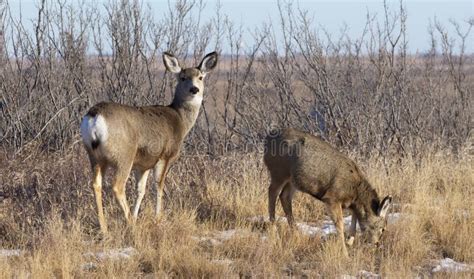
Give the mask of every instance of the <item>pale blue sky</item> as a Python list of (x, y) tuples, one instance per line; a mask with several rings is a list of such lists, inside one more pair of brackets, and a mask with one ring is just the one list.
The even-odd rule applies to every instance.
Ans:
[[(447, 27), (449, 18), (462, 22), (474, 17), (474, 0), (435, 1), (421, 0), (404, 0), (408, 16), (407, 26), (409, 47), (412, 52), (428, 50), (429, 46), (429, 40), (427, 29), (430, 21), (435, 17)], [(356, 37), (360, 35), (365, 24), (367, 11), (373, 14), (383, 15), (383, 1), (367, 0), (320, 0), (306, 1), (302, 0), (297, 2), (299, 6), (313, 14), (317, 24), (326, 28), (331, 34), (338, 35), (344, 23), (349, 27), (348, 32), (351, 37)], [(279, 15), (276, 0), (255, 0), (251, 1), (221, 0), (222, 12), (230, 17), (235, 23), (244, 25), (244, 30), (252, 30), (271, 18), (276, 23)], [(9, 0), (13, 15), (18, 15), (21, 6), (23, 17), (30, 24), (30, 20), (36, 16), (35, 0)], [(158, 0), (148, 1), (144, 0), (143, 3), (149, 3), (152, 9), (152, 14), (160, 17), (167, 5), (168, 0)], [(207, 0), (204, 14), (213, 15), (217, 0)], [(399, 4), (399, 1), (388, 1), (389, 5), (393, 6), (395, 12)], [(469, 43), (468, 50), (474, 53), (474, 43)]]

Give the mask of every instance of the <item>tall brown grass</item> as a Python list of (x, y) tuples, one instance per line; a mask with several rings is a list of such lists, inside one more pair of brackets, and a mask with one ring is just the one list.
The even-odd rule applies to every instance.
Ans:
[[(351, 39), (345, 31), (336, 35), (327, 33), (306, 13), (285, 2), (277, 2), (281, 12), (278, 24), (263, 24), (243, 46), (245, 30), (227, 18), (218, 6), (212, 18), (203, 18), (203, 0), (182, 0), (174, 2), (155, 18), (141, 1), (112, 1), (105, 5), (72, 5), (69, 1), (39, 0), (32, 30), (25, 21), (12, 15), (7, 2), (0, 0), (0, 249), (21, 249), (20, 256), (0, 257), (0, 277), (214, 277), (335, 277), (347, 274), (361, 276), (363, 270), (391, 278), (430, 275), (436, 260), (447, 257), (470, 264), (474, 263), (473, 230), (473, 142), (472, 123), (474, 76), (474, 55), (466, 52), (474, 20), (449, 22), (450, 29), (435, 19), (428, 29), (429, 45), (425, 53), (410, 54), (407, 42), (407, 13), (402, 2), (398, 10), (385, 9), (379, 17), (368, 14), (365, 28), (359, 38)], [(166, 182), (165, 219), (158, 223), (153, 218), (154, 188), (149, 187), (137, 225), (128, 228), (108, 186), (104, 188), (110, 234), (104, 238), (99, 234), (88, 161), (79, 142), (78, 129), (81, 118), (90, 106), (99, 101), (113, 101), (133, 105), (166, 104), (170, 99), (174, 78), (163, 71), (160, 54), (170, 50), (189, 64), (215, 48), (222, 55), (217, 71), (208, 76), (204, 105), (199, 119), (187, 138), (182, 158), (172, 168)], [(281, 223), (271, 226), (265, 223), (249, 221), (250, 217), (266, 215), (268, 178), (259, 150), (270, 124), (293, 127), (319, 134), (358, 161), (380, 194), (393, 194), (396, 205), (393, 210), (402, 217), (390, 224), (380, 251), (358, 241), (350, 251), (350, 259), (344, 259), (333, 239), (312, 238)], [(296, 222), (321, 223), (326, 217), (322, 204), (300, 193), (293, 204)], [(96, 253), (131, 247), (128, 259), (102, 259)], [(129, 204), (136, 197), (132, 178), (128, 187)], [(440, 276), (471, 277), (470, 273), (440, 274)], [(273, 34), (283, 34), (282, 41)]]
[[(474, 232), (474, 209), (472, 205), (474, 178), (471, 159), (467, 157), (460, 160), (445, 154), (424, 157), (419, 163), (409, 159), (383, 161), (375, 157), (361, 162), (370, 180), (381, 194), (393, 193), (396, 205), (392, 212), (400, 212), (400, 218), (389, 225), (380, 250), (358, 241), (349, 251), (351, 259), (345, 259), (333, 237), (326, 240), (309, 237), (297, 230), (290, 230), (285, 222), (271, 226), (252, 223), (248, 218), (267, 214), (266, 191), (269, 182), (260, 154), (230, 155), (216, 158), (192, 156), (184, 156), (171, 171), (166, 183), (165, 219), (157, 224), (153, 217), (154, 192), (151, 188), (143, 201), (145, 205), (136, 226), (128, 228), (110, 191), (105, 187), (108, 221), (111, 228), (109, 235), (102, 237), (99, 232), (92, 189), (89, 184), (90, 173), (84, 151), (76, 144), (65, 154), (50, 154), (8, 162), (1, 171), (2, 183), (6, 188), (1, 210), (2, 221), (0, 225), (2, 248), (15, 248), (23, 251), (20, 256), (0, 258), (4, 277), (127, 277), (146, 276), (209, 277), (250, 276), (254, 277), (309, 276), (337, 277), (346, 274), (357, 275), (362, 269), (387, 277), (413, 277), (417, 275), (430, 275), (436, 259), (448, 257), (461, 262), (472, 263), (474, 259), (472, 236)], [(297, 222), (321, 223), (325, 218), (323, 204), (303, 194), (297, 194), (294, 211)], [(129, 259), (101, 259), (89, 253), (107, 251), (131, 246), (136, 250)], [(134, 196), (134, 183), (128, 186), (130, 203)], [(450, 276), (470, 278), (470, 273), (457, 273)], [(283, 216), (282, 209), (278, 207), (277, 215)]]

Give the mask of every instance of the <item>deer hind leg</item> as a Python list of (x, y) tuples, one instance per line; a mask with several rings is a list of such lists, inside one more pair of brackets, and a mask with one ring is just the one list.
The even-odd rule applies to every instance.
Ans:
[(99, 222), (102, 233), (105, 234), (107, 233), (107, 225), (105, 219), (103, 208), (102, 199), (102, 181), (103, 175), (105, 172), (106, 167), (101, 165), (97, 163), (92, 163), (93, 177), (92, 185), (95, 193), (96, 202)]
[(133, 221), (136, 221), (140, 207), (142, 201), (145, 194), (147, 181), (149, 173), (150, 170), (140, 171), (142, 170), (137, 170), (136, 174), (137, 186), (138, 193), (136, 202), (133, 213)]
[(328, 210), (328, 214), (329, 212), (331, 218), (335, 224), (338, 236), (342, 245), (342, 249), (345, 256), (349, 256), (348, 255), (347, 249), (345, 243), (344, 231), (344, 227), (343, 216), (342, 207), (340, 203), (332, 203), (327, 205)]
[(277, 197), (279, 196), (283, 188), (287, 182), (280, 179), (272, 178), (271, 183), (268, 190), (268, 204), (269, 218), (270, 222), (274, 222), (275, 220), (275, 209)]
[(125, 164), (121, 164), (116, 167), (115, 175), (113, 183), (113, 189), (116, 198), (123, 211), (126, 220), (130, 223), (130, 210), (127, 202), (125, 189), (127, 180), (130, 173), (132, 166), (132, 162)]
[(156, 217), (159, 221), (162, 215), (162, 210), (163, 206), (162, 202), (162, 198), (164, 190), (164, 184), (165, 178), (167, 174), (169, 166), (169, 160), (159, 160), (155, 166), (154, 171), (154, 175), (156, 186), (157, 197), (156, 210)]
[(292, 199), (296, 189), (295, 189), (291, 183), (292, 182), (287, 182), (283, 188), (283, 189), (279, 196), (280, 198), (281, 203), (289, 224), (291, 227), (294, 223), (294, 221), (292, 211)]

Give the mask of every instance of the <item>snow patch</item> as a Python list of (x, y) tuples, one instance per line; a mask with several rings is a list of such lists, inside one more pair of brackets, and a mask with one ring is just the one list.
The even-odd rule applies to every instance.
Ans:
[(456, 215), (461, 218), (468, 219), (471, 217), (470, 212), (464, 209), (460, 209), (456, 210)]
[[(319, 226), (314, 225), (304, 222), (300, 222), (296, 223), (296, 226), (302, 234), (306, 235), (310, 237), (315, 237), (320, 234), (322, 237), (326, 237), (337, 232), (336, 228), (332, 220), (327, 219), (321, 222), (323, 223)], [(270, 223), (269, 218), (265, 216), (255, 216), (247, 218), (247, 221), (251, 223)], [(401, 213), (392, 213), (387, 215), (388, 223), (391, 224), (398, 222), (401, 217)], [(344, 217), (344, 224), (347, 230), (350, 226), (352, 219), (351, 215)], [(284, 217), (276, 217), (274, 222), (287, 222), (287, 219)], [(360, 230), (359, 224), (357, 224), (357, 228)]]
[(216, 246), (220, 245), (224, 242), (233, 238), (237, 236), (242, 236), (249, 235), (249, 232), (243, 230), (229, 229), (231, 230), (217, 231), (212, 233), (208, 236), (192, 236), (191, 238), (196, 241), (201, 243), (202, 244), (206, 244), (210, 246)]
[(343, 275), (338, 278), (343, 279), (361, 279), (359, 278), (368, 279), (378, 279), (382, 278), (379, 274), (373, 273), (369, 271), (364, 270), (360, 270), (357, 274), (356, 276), (348, 275)]
[(314, 237), (321, 233), (321, 229), (318, 227), (309, 225), (305, 223), (297, 223), (296, 225), (299, 230), (305, 235), (309, 236), (310, 237)]
[(238, 230), (232, 229), (230, 230), (220, 231), (216, 233), (214, 233), (214, 236), (219, 239), (224, 241), (233, 238), (238, 232), (240, 233), (244, 232), (242, 230), (236, 231)]
[(438, 261), (438, 263), (432, 270), (433, 273), (442, 272), (465, 272), (469, 271), (474, 270), (474, 266), (454, 261), (453, 259), (449, 258), (445, 258), (443, 259)]
[(230, 259), (217, 259), (210, 261), (215, 264), (228, 266), (229, 265), (230, 265), (234, 262)]
[(0, 249), (0, 257), (7, 257), (22, 256), (20, 255), (24, 252), (19, 249)]
[(99, 260), (103, 261), (104, 260), (114, 260), (129, 259), (133, 256), (138, 253), (133, 247), (128, 247), (126, 248), (112, 249), (107, 251), (99, 252), (88, 252), (83, 254), (84, 256), (89, 257), (94, 257)]
[(387, 216), (387, 223), (389, 224), (393, 224), (397, 222), (398, 222), (401, 217), (401, 213), (397, 212), (389, 214)]
[[(301, 233), (307, 236), (311, 237), (315, 237), (319, 235), (326, 237), (331, 234), (336, 234), (336, 229), (334, 223), (329, 219), (323, 221), (321, 226), (314, 225), (304, 222), (300, 222), (296, 223), (296, 226)], [(247, 218), (247, 221), (251, 223), (270, 223), (269, 218), (265, 216), (255, 216)], [(350, 226), (351, 221), (352, 217), (347, 215), (344, 219), (345, 226)], [(274, 221), (279, 223), (283, 222), (287, 222), (287, 219), (284, 217), (276, 217)]]
[(206, 246), (217, 246), (222, 244), (222, 241), (220, 241), (211, 237), (201, 236), (202, 237), (196, 236), (191, 236), (191, 239), (195, 240), (195, 241), (200, 243), (201, 244), (206, 244)]
[[(209, 246), (216, 246), (220, 245), (224, 242), (236, 237), (248, 236), (253, 233), (246, 230), (240, 229), (229, 229), (231, 230), (217, 231), (204, 236), (192, 236), (191, 238), (202, 245)], [(317, 225), (305, 222), (299, 222), (295, 224), (296, 228), (304, 235), (312, 238), (315, 237), (320, 237), (324, 239), (333, 234), (337, 234), (337, 231), (333, 221), (328, 218), (321, 222), (321, 225)], [(268, 216), (257, 215), (257, 216), (248, 217), (246, 220), (251, 223), (256, 224), (265, 224), (270, 223)], [(393, 223), (398, 221), (401, 216), (400, 213), (393, 213), (388, 215), (388, 222)], [(343, 220), (347, 231), (350, 226), (352, 220), (352, 216), (346, 216)], [(284, 217), (276, 217), (274, 222), (283, 223), (287, 223), (287, 219)], [(269, 238), (263, 234), (259, 237), (262, 241), (266, 241)]]

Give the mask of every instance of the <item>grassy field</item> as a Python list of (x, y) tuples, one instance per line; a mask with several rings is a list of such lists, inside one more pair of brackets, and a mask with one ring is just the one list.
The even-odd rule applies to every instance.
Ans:
[[(88, 1), (86, 6), (67, 0), (37, 1), (35, 20), (16, 18), (5, 1), (0, 0), (0, 278), (45, 278), (226, 277), (421, 278), (473, 278), (474, 270), (474, 143), (473, 120), (474, 56), (467, 47), (474, 31), (474, 20), (461, 18), (442, 23), (436, 18), (427, 23), (426, 48), (413, 54), (408, 41), (408, 16), (417, 16), (415, 11), (407, 11), (403, 2), (394, 6), (381, 4), (381, 14), (361, 17), (366, 23), (359, 37), (353, 38), (343, 27), (340, 34), (329, 34), (310, 14), (285, 1), (279, 1), (280, 18), (256, 29), (246, 41), (249, 31), (229, 19), (217, 6), (214, 16), (201, 18), (201, 0), (170, 1), (160, 13), (154, 15), (143, 1)], [(109, 234), (104, 237), (99, 231), (90, 166), (79, 136), (80, 121), (91, 106), (103, 100), (130, 105), (170, 104), (176, 83), (175, 76), (164, 72), (161, 53), (169, 50), (188, 66), (196, 66), (204, 54), (216, 50), (220, 56), (218, 67), (205, 79), (206, 89), (199, 117), (184, 143), (181, 157), (172, 167), (166, 181), (164, 218), (158, 223), (154, 218), (155, 190), (150, 181), (137, 224), (128, 226), (107, 182), (103, 190)], [(381, 247), (377, 249), (357, 239), (346, 259), (339, 249), (322, 203), (298, 192), (293, 205), (296, 227), (290, 229), (283, 218), (281, 206), (277, 205), (278, 222), (272, 225), (266, 222), (269, 179), (259, 151), (267, 132), (274, 125), (315, 132), (357, 161), (381, 196), (393, 195), (394, 203)], [(127, 187), (128, 204), (134, 203), (136, 182), (131, 178)], [(284, 41), (274, 34), (286, 35)]]
[[(298, 227), (292, 230), (285, 222), (278, 222), (273, 226), (257, 220), (267, 215), (266, 192), (269, 181), (262, 160), (262, 154), (231, 155), (215, 158), (184, 155), (172, 169), (166, 182), (165, 217), (160, 223), (153, 219), (155, 193), (150, 184), (138, 222), (133, 228), (127, 226), (108, 186), (104, 187), (106, 212), (110, 233), (104, 237), (99, 233), (92, 188), (89, 184), (90, 172), (85, 153), (80, 144), (74, 144), (65, 154), (33, 155), (28, 151), (14, 160), (2, 162), (0, 183), (5, 186), (0, 214), (1, 249), (0, 264), (3, 278), (86, 277), (219, 277), (317, 277), (336, 278), (350, 275), (362, 278), (379, 275), (390, 278), (401, 278), (421, 276), (472, 278), (474, 258), (474, 224), (473, 219), (474, 179), (472, 157), (457, 159), (448, 154), (438, 154), (424, 158), (418, 163), (410, 159), (393, 158), (385, 161), (375, 158), (359, 162), (380, 195), (391, 194), (395, 197), (389, 225), (380, 250), (358, 241), (349, 251), (350, 259), (344, 258), (333, 237), (324, 237), (319, 233), (311, 235)], [(300, 193), (295, 197), (294, 212), (297, 223), (315, 228), (327, 222), (322, 202)], [(451, 269), (436, 268), (445, 257), (467, 264), (462, 272), (455, 272)], [(134, 202), (135, 184), (133, 178), (128, 186), (128, 202)], [(283, 216), (282, 209), (278, 206), (277, 216)]]

